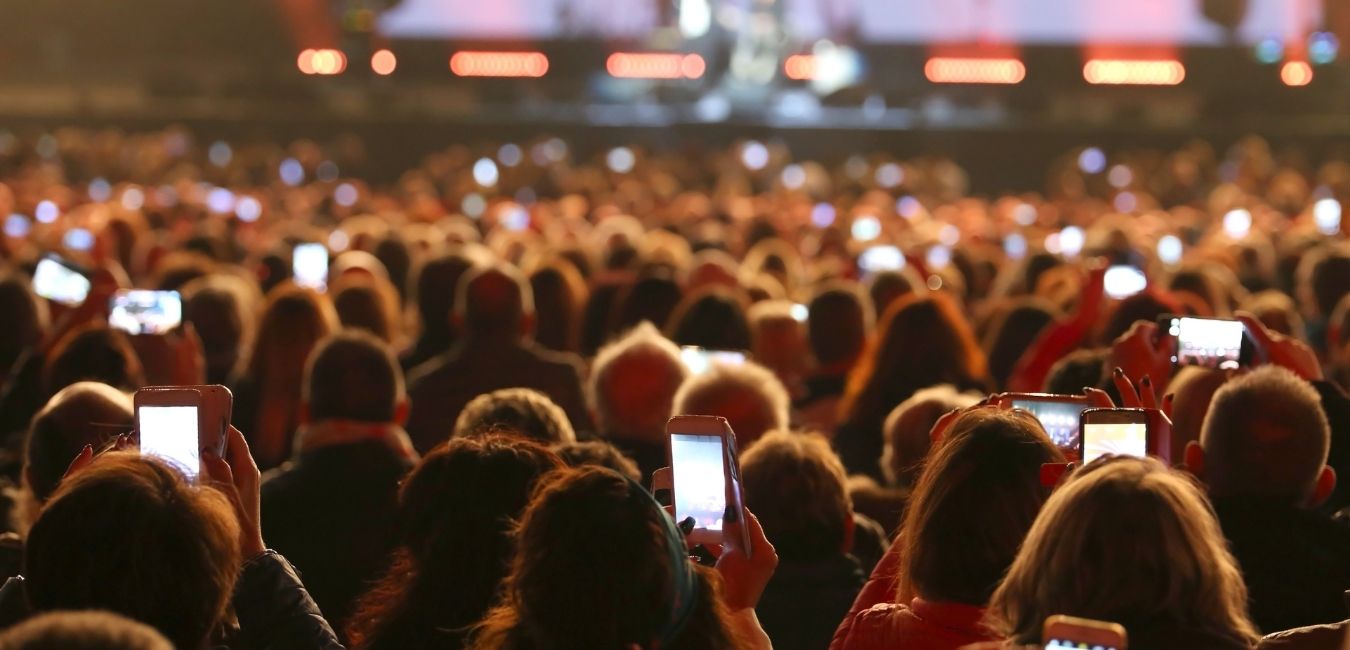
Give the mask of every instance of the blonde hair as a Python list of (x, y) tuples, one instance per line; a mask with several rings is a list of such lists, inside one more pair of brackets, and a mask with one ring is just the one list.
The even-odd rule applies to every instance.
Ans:
[(706, 372), (688, 377), (675, 395), (673, 415), (719, 415), (728, 419), (736, 432), (738, 444), (743, 450), (768, 431), (789, 427), (790, 396), (782, 383), (768, 368), (756, 363), (747, 361), (739, 365), (713, 363)]
[(1044, 620), (1050, 615), (1063, 614), (1118, 622), (1126, 626), (1133, 638), (1139, 629), (1170, 625), (1253, 645), (1259, 636), (1247, 613), (1247, 590), (1236, 562), (1229, 552), (1213, 511), (1195, 483), (1154, 459), (1115, 457), (1087, 466), (1051, 496), (1027, 536), (1006, 577), (990, 601), (986, 617), (990, 627), (1017, 643), (1038, 642)]
[[(599, 349), (592, 364), (588, 388), (588, 395), (598, 428), (605, 435), (644, 436), (655, 439), (662, 435), (673, 404), (675, 394), (687, 378), (687, 370), (680, 357), (680, 349), (650, 323), (644, 321), (619, 338)], [(620, 391), (625, 399), (615, 399), (612, 383), (633, 377), (638, 370), (651, 382), (664, 378), (660, 388), (641, 391), (641, 395), (633, 396), (634, 391)]]
[(765, 435), (741, 457), (741, 471), (747, 507), (757, 514), (768, 538), (775, 546), (780, 557), (786, 560), (817, 560), (840, 552), (845, 539), (847, 522), (852, 516), (852, 503), (846, 488), (846, 474), (842, 463), (822, 435), (815, 433), (796, 433), (777, 429)]

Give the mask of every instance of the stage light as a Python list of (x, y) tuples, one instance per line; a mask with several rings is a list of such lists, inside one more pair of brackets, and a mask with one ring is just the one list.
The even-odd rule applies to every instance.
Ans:
[(35, 209), (35, 217), (38, 222), (48, 224), (55, 222), (61, 212), (58, 207), (52, 200), (43, 200), (38, 203)]
[(223, 188), (214, 188), (209, 191), (206, 198), (206, 206), (212, 213), (221, 214), (234, 213), (236, 205), (236, 197), (230, 190)]
[(1159, 258), (1164, 264), (1171, 266), (1177, 265), (1181, 260), (1184, 250), (1183, 242), (1177, 236), (1168, 234), (1159, 239), (1156, 250)]
[(1102, 172), (1105, 168), (1107, 160), (1105, 155), (1100, 148), (1093, 147), (1088, 147), (1081, 152), (1078, 158), (1078, 165), (1081, 171), (1090, 174), (1096, 174)]
[(817, 66), (817, 60), (814, 55), (806, 54), (796, 54), (788, 57), (784, 64), (784, 73), (787, 78), (800, 81), (811, 80), (815, 78)]
[(111, 185), (106, 179), (100, 178), (94, 178), (88, 185), (87, 192), (91, 200), (95, 202), (103, 202), (108, 200), (111, 195)]
[(308, 75), (336, 75), (345, 71), (347, 63), (346, 56), (340, 50), (332, 49), (306, 49), (301, 52), (297, 59), (297, 65), (301, 72)]
[(1118, 164), (1110, 168), (1108, 175), (1108, 183), (1118, 189), (1122, 189), (1130, 185), (1133, 180), (1133, 174), (1131, 170), (1128, 166), (1122, 164)]
[(245, 222), (256, 222), (261, 215), (262, 209), (260, 201), (254, 197), (248, 196), (244, 196), (239, 198), (235, 204), (235, 213), (238, 219)]
[(1091, 84), (1106, 85), (1178, 85), (1185, 79), (1185, 66), (1178, 60), (1137, 60), (1091, 59), (1084, 65), (1083, 74), (1086, 81)]
[(1339, 41), (1335, 35), (1329, 32), (1315, 32), (1308, 37), (1308, 56), (1311, 62), (1318, 65), (1330, 63), (1336, 59), (1339, 48)]
[(296, 186), (301, 184), (304, 180), (305, 173), (303, 167), (299, 161), (293, 158), (287, 158), (280, 163), (279, 168), (279, 176), (283, 183), (289, 186)]
[(340, 183), (334, 190), (333, 194), (334, 200), (339, 206), (346, 207), (350, 207), (354, 205), (358, 199), (359, 195), (358, 191), (355, 186), (349, 183)]
[(1282, 58), (1284, 51), (1283, 43), (1277, 38), (1270, 37), (1262, 40), (1255, 46), (1255, 56), (1258, 61), (1265, 64), (1272, 64), (1277, 62)]
[(1013, 220), (1018, 224), (1024, 226), (1028, 226), (1036, 222), (1038, 217), (1037, 211), (1035, 207), (1027, 203), (1021, 203), (1012, 209), (1011, 214)]
[(4, 224), (4, 231), (5, 235), (13, 238), (19, 238), (26, 237), (31, 230), (31, 223), (25, 215), (14, 213), (8, 216)]
[(1011, 260), (1016, 261), (1024, 258), (1028, 249), (1028, 244), (1024, 236), (1019, 233), (1011, 233), (1004, 239), (1003, 248), (1006, 256)]
[(1314, 73), (1312, 68), (1307, 62), (1299, 61), (1288, 61), (1281, 67), (1280, 76), (1283, 83), (1288, 86), (1295, 87), (1306, 86), (1312, 81)]
[(381, 49), (372, 54), (370, 63), (372, 71), (378, 75), (385, 76), (392, 74), (397, 69), (397, 57), (391, 50), (385, 49)]
[(874, 173), (874, 179), (880, 187), (889, 188), (893, 188), (901, 184), (904, 179), (904, 172), (900, 165), (893, 163), (886, 163), (879, 166)]
[(481, 158), (473, 164), (472, 173), (473, 177), (480, 186), (487, 187), (492, 187), (497, 184), (499, 177), (499, 173), (497, 165), (489, 158)]
[(1024, 65), (1020, 60), (1013, 58), (969, 58), (935, 57), (928, 60), (924, 69), (927, 79), (934, 83), (973, 84), (1018, 84), (1025, 78), (1026, 70)]
[(834, 224), (837, 216), (837, 211), (831, 204), (822, 202), (814, 206), (811, 213), (811, 221), (814, 226), (818, 228), (827, 228)]
[(1085, 233), (1082, 228), (1075, 226), (1067, 226), (1059, 232), (1059, 240), (1060, 252), (1067, 257), (1076, 257), (1081, 251), (1085, 242)]
[(782, 184), (786, 189), (795, 190), (801, 188), (805, 183), (807, 178), (807, 174), (802, 166), (797, 164), (790, 164), (783, 169), (780, 175), (780, 180)]
[(486, 200), (480, 195), (476, 193), (469, 193), (461, 202), (461, 211), (467, 216), (473, 219), (478, 219), (483, 213), (487, 206)]
[(896, 207), (897, 214), (907, 220), (913, 219), (921, 214), (923, 207), (921, 202), (913, 196), (906, 195), (901, 197), (897, 200)]
[(305, 49), (297, 56), (297, 64), (298, 68), (303, 74), (310, 75), (317, 74), (312, 61), (316, 50), (310, 49)]
[(1248, 210), (1239, 208), (1229, 211), (1223, 218), (1223, 229), (1228, 236), (1233, 239), (1242, 239), (1246, 237), (1249, 232), (1252, 225), (1252, 216)]
[(697, 54), (663, 53), (636, 53), (619, 52), (609, 55), (606, 64), (606, 68), (610, 75), (619, 78), (648, 79), (696, 79), (702, 77), (706, 69), (706, 65), (702, 57)]
[(459, 51), (450, 58), (450, 69), (455, 75), (463, 77), (527, 77), (534, 78), (543, 77), (549, 69), (549, 59), (540, 51), (509, 52)]

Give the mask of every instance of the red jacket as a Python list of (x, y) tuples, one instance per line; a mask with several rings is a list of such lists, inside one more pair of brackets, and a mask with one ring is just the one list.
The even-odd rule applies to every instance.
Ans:
[(985, 611), (982, 607), (950, 602), (929, 602), (916, 597), (908, 606), (890, 603), (876, 605), (858, 614), (842, 644), (836, 646), (841, 650), (954, 650), (970, 644), (999, 639), (980, 626)]

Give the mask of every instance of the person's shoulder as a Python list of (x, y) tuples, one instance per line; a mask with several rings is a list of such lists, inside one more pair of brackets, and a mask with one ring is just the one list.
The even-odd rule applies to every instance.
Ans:
[(571, 352), (552, 350), (536, 343), (532, 343), (524, 348), (526, 352), (543, 366), (569, 371), (579, 371), (583, 366), (582, 358)]
[(1319, 649), (1340, 650), (1342, 640), (1346, 638), (1347, 631), (1350, 627), (1350, 619), (1339, 623), (1309, 626), (1270, 634), (1263, 638), (1257, 646), (1257, 650), (1310, 650)]
[(453, 372), (454, 367), (460, 357), (454, 349), (433, 357), (416, 365), (407, 372), (407, 389), (411, 392), (447, 373)]

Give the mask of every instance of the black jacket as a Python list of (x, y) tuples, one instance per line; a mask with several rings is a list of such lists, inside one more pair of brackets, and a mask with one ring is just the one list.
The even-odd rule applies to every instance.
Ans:
[(772, 641), (775, 650), (819, 650), (829, 647), (835, 630), (848, 612), (859, 591), (865, 583), (865, 577), (858, 561), (850, 555), (840, 554), (815, 562), (780, 562), (755, 609), (761, 625)]

